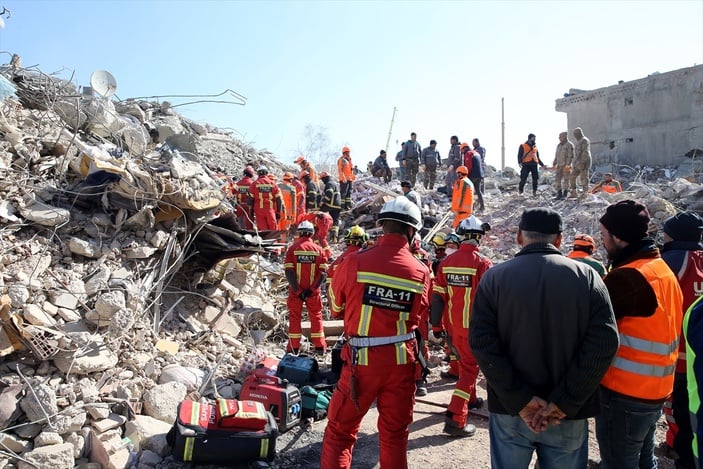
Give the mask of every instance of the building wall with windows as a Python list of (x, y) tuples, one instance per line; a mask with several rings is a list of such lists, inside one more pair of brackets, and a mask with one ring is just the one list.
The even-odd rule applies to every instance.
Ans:
[(567, 114), (570, 139), (574, 128), (581, 127), (591, 142), (591, 149), (595, 165), (610, 163), (633, 165), (675, 166), (685, 158), (703, 158), (703, 65), (699, 65), (664, 73), (655, 73), (644, 78), (589, 91), (572, 89), (564, 98), (556, 100), (556, 110)]

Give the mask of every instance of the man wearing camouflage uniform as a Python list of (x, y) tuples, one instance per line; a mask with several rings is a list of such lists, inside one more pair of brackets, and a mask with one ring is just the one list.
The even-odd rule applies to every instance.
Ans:
[(574, 157), (574, 145), (568, 138), (568, 132), (561, 132), (559, 135), (559, 139), (560, 143), (557, 145), (555, 157), (553, 164), (556, 173), (555, 177), (555, 181), (557, 192), (556, 199), (558, 200), (566, 197), (570, 183), (571, 164)]
[(581, 180), (580, 181), (584, 195), (589, 189), (589, 172), (592, 162), (590, 148), (590, 140), (584, 134), (582, 128), (578, 127), (574, 129), (573, 134), (577, 141), (575, 146), (571, 172), (571, 192), (570, 197), (578, 197), (577, 184), (577, 180)]

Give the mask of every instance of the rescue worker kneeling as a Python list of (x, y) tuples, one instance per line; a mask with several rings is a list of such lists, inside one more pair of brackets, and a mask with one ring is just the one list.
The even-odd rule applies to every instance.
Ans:
[[(472, 436), (476, 429), (474, 425), (467, 423), (468, 409), (480, 407), (484, 401), (476, 396), (476, 381), (479, 371), (479, 367), (473, 355), (469, 342), (470, 315), (477, 286), (482, 276), (493, 265), (490, 260), (478, 252), (480, 240), (490, 226), (472, 215), (462, 221), (456, 230), (458, 235), (463, 237), (458, 251), (451, 254), (441, 261), (438, 267), (432, 294), (430, 320), (434, 337), (446, 337), (450, 347), (458, 359), (458, 380), (447, 409), (444, 432), (452, 436), (461, 437)], [(441, 323), (446, 312), (448, 335)]]
[(343, 365), (340, 378), (328, 408), (328, 422), (322, 446), (321, 469), (351, 468), (353, 448), (361, 421), (375, 400), (378, 413), (378, 431), (380, 443), (380, 468), (406, 468), (409, 427), (413, 419), (415, 384), (415, 368), (419, 347), (416, 334), (422, 311), (427, 310), (430, 279), (429, 269), (410, 253), (409, 244), (418, 230), (422, 227), (420, 209), (403, 196), (385, 203), (379, 215), (378, 224), (382, 226), (384, 234), (374, 247), (346, 256), (334, 273), (329, 293), (329, 300), (333, 317), (344, 317), (344, 331), (347, 341), (342, 351)]
[(288, 249), (285, 256), (284, 265), (286, 279), (289, 283), (289, 293), (287, 301), (287, 305), (289, 312), (289, 340), (287, 352), (298, 353), (302, 334), (301, 322), (303, 305), (306, 304), (311, 325), (311, 341), (317, 353), (324, 353), (326, 349), (326, 342), (324, 336), (320, 287), (324, 279), (328, 259), (322, 247), (313, 242), (311, 238), (314, 232), (314, 227), (310, 221), (302, 221), (298, 226), (296, 232), (299, 237)]

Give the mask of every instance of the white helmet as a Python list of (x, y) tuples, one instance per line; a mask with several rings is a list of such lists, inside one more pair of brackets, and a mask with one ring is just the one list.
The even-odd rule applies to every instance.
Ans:
[(377, 225), (386, 220), (394, 220), (411, 226), (418, 230), (422, 229), (421, 213), (418, 206), (405, 197), (396, 197), (396, 198), (384, 204), (377, 220)]
[(486, 223), (482, 223), (480, 219), (472, 215), (462, 220), (456, 229), (456, 233), (461, 236), (471, 237), (469, 235), (481, 235), (485, 234), (485, 231), (490, 230), (490, 225)]
[(312, 223), (310, 221), (304, 220), (298, 226), (296, 231), (299, 233), (306, 233), (313, 234), (314, 232), (314, 227)]

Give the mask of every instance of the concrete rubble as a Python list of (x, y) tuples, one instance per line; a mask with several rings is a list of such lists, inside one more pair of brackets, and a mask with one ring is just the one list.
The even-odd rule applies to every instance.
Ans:
[[(177, 402), (187, 397), (217, 394), (235, 398), (239, 388), (234, 379), (251, 370), (252, 355), (282, 354), (286, 327), (286, 284), (275, 240), (263, 239), (239, 229), (228, 214), (233, 210), (220, 189), (223, 183), (212, 167), (237, 178), (248, 161), (264, 162), (276, 174), (287, 170), (269, 152), (259, 151), (216, 128), (187, 120), (165, 102), (115, 101), (79, 94), (71, 83), (31, 70), (2, 66), (0, 74), (17, 85), (16, 94), (0, 101), (0, 352), (0, 467), (67, 467), (94, 461), (107, 468), (157, 467), (170, 453), (164, 436), (174, 422)], [(676, 168), (595, 168), (594, 180), (607, 170), (616, 173), (626, 192), (554, 201), (549, 172), (544, 172), (537, 197), (518, 198), (516, 172), (490, 170), (486, 180), (486, 211), (478, 216), (493, 225), (481, 248), (495, 263), (510, 258), (517, 250), (514, 239), (520, 214), (525, 207), (550, 205), (564, 214), (567, 246), (578, 231), (597, 235), (598, 219), (608, 204), (631, 196), (644, 201), (653, 215), (652, 231), (679, 209), (703, 210), (703, 189), (696, 178), (676, 178)], [(375, 178), (360, 175), (354, 189), (354, 210), (342, 217), (346, 224), (358, 223), (371, 229), (381, 204), (401, 193), (398, 181), (385, 185)], [(446, 195), (420, 190), (426, 226), (431, 227), (449, 208)], [(258, 349), (249, 331), (264, 329), (266, 340)]]

